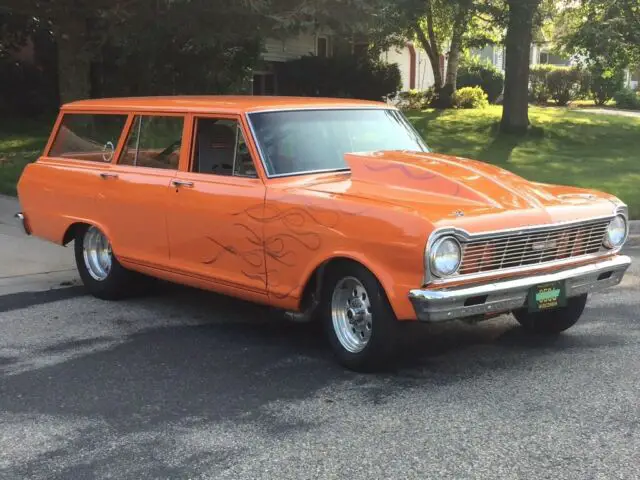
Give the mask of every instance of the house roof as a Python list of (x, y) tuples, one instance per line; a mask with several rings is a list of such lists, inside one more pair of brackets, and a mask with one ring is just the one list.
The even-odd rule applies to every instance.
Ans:
[(62, 106), (65, 111), (125, 111), (152, 112), (242, 113), (270, 110), (283, 110), (305, 108), (321, 108), (388, 107), (386, 103), (360, 100), (308, 97), (248, 96), (169, 96), (113, 98), (82, 100), (69, 103)]

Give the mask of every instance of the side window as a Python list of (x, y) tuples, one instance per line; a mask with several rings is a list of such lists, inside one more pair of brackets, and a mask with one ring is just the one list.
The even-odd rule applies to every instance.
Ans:
[(52, 157), (56, 157), (101, 162), (111, 162), (119, 139), (127, 119), (127, 115), (93, 114), (74, 114), (68, 113), (63, 115), (62, 121), (48, 155)]
[(165, 169), (178, 169), (183, 132), (184, 118), (179, 116), (160, 116), (145, 115), (136, 116), (132, 124), (126, 145), (121, 155), (119, 164), (126, 165)]
[(208, 118), (198, 118), (196, 122), (192, 169), (193, 173), (200, 173), (257, 178), (257, 173), (240, 125), (236, 120)]

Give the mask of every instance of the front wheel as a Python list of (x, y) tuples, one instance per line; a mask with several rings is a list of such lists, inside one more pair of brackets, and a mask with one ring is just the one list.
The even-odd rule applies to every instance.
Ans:
[(330, 270), (323, 289), (323, 318), (325, 329), (331, 345), (340, 363), (350, 369), (357, 371), (371, 371), (384, 367), (392, 358), (395, 351), (398, 323), (380, 284), (373, 274), (364, 267), (355, 263), (343, 263)]
[(531, 313), (524, 310), (514, 311), (513, 313), (517, 321), (527, 330), (541, 334), (557, 334), (566, 330), (575, 325), (582, 315), (586, 305), (588, 294), (568, 299), (567, 306), (546, 311)]
[(134, 274), (120, 265), (112, 251), (110, 242), (102, 231), (93, 225), (79, 230), (76, 235), (74, 248), (77, 268), (80, 276), (89, 293), (98, 298), (108, 300), (116, 300), (124, 297), (132, 290)]

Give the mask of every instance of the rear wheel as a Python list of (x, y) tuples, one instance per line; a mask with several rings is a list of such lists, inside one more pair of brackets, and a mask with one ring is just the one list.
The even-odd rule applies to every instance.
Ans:
[(517, 321), (527, 330), (541, 334), (557, 334), (566, 330), (575, 325), (582, 315), (586, 305), (588, 295), (587, 294), (568, 299), (566, 306), (552, 310), (532, 313), (525, 310), (514, 311), (513, 313)]
[(373, 274), (359, 264), (345, 262), (334, 267), (328, 271), (327, 278), (324, 285), (322, 302), (324, 327), (331, 345), (340, 363), (350, 369), (357, 371), (372, 371), (383, 367), (394, 357), (398, 323), (380, 284)]
[(94, 226), (89, 226), (78, 230), (75, 240), (74, 248), (77, 268), (84, 285), (91, 294), (99, 298), (107, 300), (113, 300), (125, 297), (133, 283), (134, 274), (122, 267), (113, 254), (110, 242), (101, 230)]

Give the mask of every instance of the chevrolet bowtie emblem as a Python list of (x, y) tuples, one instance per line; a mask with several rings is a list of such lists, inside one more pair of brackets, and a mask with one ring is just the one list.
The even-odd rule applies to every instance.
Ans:
[(544, 241), (536, 242), (531, 245), (531, 249), (535, 251), (541, 251), (546, 250), (553, 249), (557, 247), (557, 243), (554, 239), (550, 241)]

